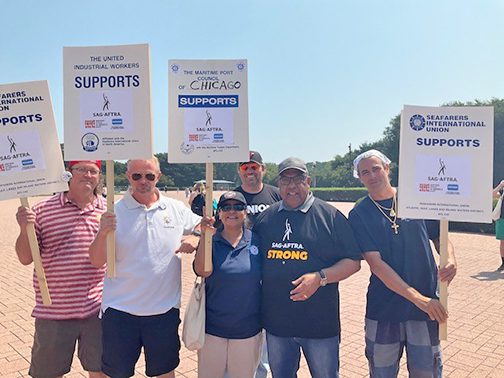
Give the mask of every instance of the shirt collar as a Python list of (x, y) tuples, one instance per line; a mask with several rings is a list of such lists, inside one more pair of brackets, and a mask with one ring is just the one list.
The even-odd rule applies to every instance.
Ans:
[[(105, 208), (105, 201), (103, 197), (101, 196), (96, 196), (95, 194), (92, 204), (94, 208), (103, 209)], [(60, 195), (59, 200), (62, 207), (66, 204), (72, 204), (76, 206), (76, 204), (68, 198), (68, 192), (61, 192)], [(85, 207), (88, 208), (89, 204)]]
[[(140, 203), (133, 197), (131, 193), (131, 189), (128, 189), (123, 198), (124, 201), (126, 206), (129, 210), (132, 210), (138, 208), (146, 208), (146, 206)], [(158, 196), (158, 200), (147, 210), (153, 210), (159, 208), (163, 210), (166, 209), (166, 205), (163, 200), (162, 197), (161, 193), (159, 192), (157, 188), (156, 187), (156, 192)]]
[[(249, 244), (251, 240), (252, 236), (252, 234), (251, 230), (245, 227), (243, 229), (243, 233), (242, 237), (235, 248), (233, 249), (238, 249)], [(223, 238), (222, 233), (222, 229), (219, 229), (214, 236), (215, 241), (218, 241), (226, 244), (231, 246), (229, 242), (225, 239)]]
[(315, 198), (312, 193), (313, 192), (309, 192), (309, 193), (303, 204), (302, 204), (296, 208), (291, 208), (286, 205), (283, 200), (280, 203), (278, 210), (279, 212), (283, 210), (288, 211), (300, 211), (303, 213), (307, 213), (313, 204)]

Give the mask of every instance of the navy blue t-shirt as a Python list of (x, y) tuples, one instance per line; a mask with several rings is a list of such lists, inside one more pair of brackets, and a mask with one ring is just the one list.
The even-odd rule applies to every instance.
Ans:
[[(349, 220), (358, 243), (364, 253), (374, 251), (380, 252), (381, 259), (389, 265), (405, 282), (425, 296), (436, 298), (437, 278), (437, 266), (428, 239), (435, 240), (439, 238), (439, 221), (408, 219), (398, 219), (398, 234), (394, 233), (390, 223), (367, 196), (349, 213)], [(428, 315), (408, 300), (388, 289), (378, 277), (372, 274), (370, 279), (367, 296), (366, 318), (374, 320), (384, 320), (396, 322), (411, 320), (428, 320)], [(392, 207), (392, 199), (377, 202), (387, 208)]]
[(213, 272), (206, 280), (206, 333), (219, 337), (231, 339), (242, 339), (252, 337), (261, 331), (260, 317), (261, 295), (261, 258), (256, 237), (250, 230), (245, 229), (242, 239), (235, 248), (226, 240), (222, 236), (219, 230), (213, 237), (213, 249), (212, 254)]
[(306, 301), (294, 301), (290, 299), (290, 291), (296, 287), (291, 282), (306, 273), (317, 272), (324, 268), (328, 268), (343, 259), (361, 260), (361, 254), (347, 219), (335, 207), (315, 197), (313, 203), (306, 213), (299, 210), (280, 210), (281, 201), (272, 205), (258, 217), (253, 229), (259, 235), (263, 257), (262, 315), (263, 327), (270, 333), (282, 337), (325, 338), (339, 336), (340, 332), (339, 301), (338, 283), (332, 283), (320, 288)]

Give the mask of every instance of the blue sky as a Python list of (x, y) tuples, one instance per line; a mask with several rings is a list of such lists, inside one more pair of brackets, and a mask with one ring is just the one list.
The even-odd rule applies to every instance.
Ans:
[(266, 161), (279, 163), (286, 156), (298, 156), (307, 161), (325, 161), (346, 152), (350, 143), (354, 146), (380, 138), (391, 118), (398, 114), (404, 104), (435, 106), (451, 101), (485, 100), (504, 97), (503, 57), (504, 23), (504, 2), (498, 0), (460, 1), (404, 0), (382, 1), (294, 1), (193, 1), (189, 0), (101, 1), (90, 0), (85, 2), (64, 1), (0, 0), (1, 34), (0, 84), (44, 79), (49, 81), (60, 141), (63, 142), (63, 89), (62, 46), (111, 45), (149, 43), (151, 50), (151, 70), (155, 152), (166, 152), (168, 143), (168, 98), (167, 59), (248, 59), (250, 147), (261, 152)]

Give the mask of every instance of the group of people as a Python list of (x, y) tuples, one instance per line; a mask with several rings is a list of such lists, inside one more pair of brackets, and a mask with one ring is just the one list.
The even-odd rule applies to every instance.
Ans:
[[(34, 343), (29, 374), (34, 377), (58, 377), (69, 372), (76, 342), (80, 361), (91, 377), (130, 377), (143, 347), (148, 376), (173, 377), (179, 362), (179, 338), (181, 283), (181, 263), (178, 253), (195, 253), (193, 268), (196, 274), (206, 278), (206, 330), (204, 347), (198, 351), (198, 377), (264, 377), (270, 368), (273, 377), (296, 377), (302, 350), (312, 377), (339, 377), (340, 311), (338, 284), (359, 270), (362, 258), (368, 263), (372, 273), (368, 289), (365, 322), (366, 355), (372, 377), (397, 377), (402, 350), (407, 350), (408, 369), (412, 377), (440, 377), (443, 371), (437, 326), (449, 316), (437, 297), (437, 279), (450, 282), (457, 272), (453, 246), (448, 242), (448, 264), (438, 271), (429, 240), (439, 249), (439, 222), (397, 218), (397, 190), (389, 184), (390, 160), (379, 151), (369, 150), (354, 159), (354, 174), (368, 190), (368, 196), (358, 203), (347, 218), (333, 206), (313, 196), (310, 190), (311, 179), (306, 165), (300, 158), (288, 157), (278, 167), (277, 188), (263, 183), (266, 168), (260, 153), (251, 150), (249, 160), (238, 165), (241, 186), (220, 196), (217, 207), (218, 227), (214, 217), (197, 216), (183, 203), (161, 195), (155, 186), (161, 175), (158, 159), (128, 161), (126, 172), (131, 188), (116, 205), (114, 213), (107, 212), (102, 198), (96, 194), (101, 168), (99, 160), (70, 162), (68, 168), (72, 174), (68, 192), (58, 194), (29, 208), (20, 207), (16, 213), (21, 232), (15, 245), (19, 260), (26, 265), (31, 263), (26, 225), (34, 222), (53, 305), (44, 307), (37, 281), (33, 283), (36, 294)], [(106, 258), (106, 238), (111, 231), (116, 234), (116, 277), (104, 277)], [(201, 234), (212, 233), (212, 270), (206, 271), (204, 265), (205, 243), (199, 243)]]

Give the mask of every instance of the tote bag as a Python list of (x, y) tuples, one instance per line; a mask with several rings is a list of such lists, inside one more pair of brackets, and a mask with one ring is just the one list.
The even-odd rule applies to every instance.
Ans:
[(201, 282), (198, 282), (198, 276), (195, 281), (193, 290), (190, 297), (188, 304), (185, 311), (182, 333), (182, 340), (187, 349), (192, 351), (200, 349), (203, 347), (205, 336), (205, 282), (204, 278), (200, 278)]
[(497, 221), (501, 216), (502, 201), (503, 201), (504, 194), (500, 196), (492, 213), (492, 219), (495, 221)]

